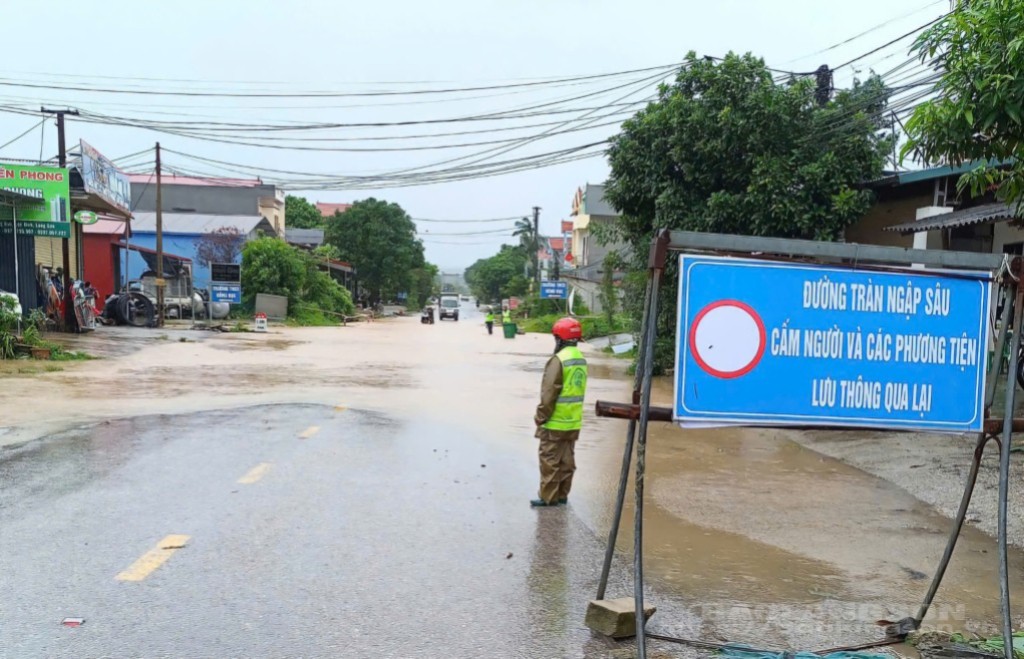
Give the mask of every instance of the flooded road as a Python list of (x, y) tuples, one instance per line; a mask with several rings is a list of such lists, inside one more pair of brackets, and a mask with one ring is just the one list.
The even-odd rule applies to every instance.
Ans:
[[(625, 422), (593, 418), (593, 400), (629, 400), (628, 362), (594, 351), (572, 503), (567, 509), (536, 511), (525, 505), (537, 486), (532, 419), (543, 364), (553, 348), (549, 336), (488, 337), (478, 313), (464, 308), (461, 321), (422, 326), (415, 317), (341, 328), (279, 329), (266, 335), (106, 329), (74, 340), (77, 346), (103, 358), (39, 376), (1, 379), (0, 455), (0, 656), (249, 656), (530, 657), (615, 656), (616, 648), (582, 627), (583, 611), (596, 586), (620, 463)], [(815, 649), (879, 638), (876, 621), (913, 615), (944, 546), (949, 521), (901, 487), (800, 446), (781, 430), (684, 430), (655, 423), (649, 442), (645, 541), (650, 599), (660, 610), (648, 626), (652, 631), (787, 649)], [(995, 542), (968, 527), (926, 625), (987, 629), (998, 613)], [(114, 578), (168, 534), (188, 534), (189, 543), (138, 585)], [(631, 489), (609, 597), (630, 595)], [(1024, 557), (1014, 552), (1010, 586), (1018, 611), (1024, 611)], [(90, 621), (77, 631), (59, 627), (60, 618), (81, 613)], [(693, 650), (657, 643), (658, 656), (697, 656)], [(668, 403), (672, 392), (661, 382), (654, 402)], [(238, 484), (254, 468), (259, 482)]]

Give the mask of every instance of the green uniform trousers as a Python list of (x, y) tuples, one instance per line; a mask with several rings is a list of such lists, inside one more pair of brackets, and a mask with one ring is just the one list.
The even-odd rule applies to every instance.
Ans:
[(574, 456), (575, 444), (579, 436), (579, 430), (559, 431), (538, 427), (540, 479), (539, 497), (549, 504), (568, 497), (576, 468)]

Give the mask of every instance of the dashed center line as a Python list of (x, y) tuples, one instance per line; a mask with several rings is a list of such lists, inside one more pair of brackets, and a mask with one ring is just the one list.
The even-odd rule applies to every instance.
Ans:
[(125, 570), (117, 575), (115, 580), (137, 582), (143, 580), (168, 560), (176, 551), (185, 547), (190, 539), (189, 535), (169, 535), (159, 542), (156, 547), (146, 553)]
[(240, 484), (251, 484), (255, 483), (264, 477), (269, 471), (271, 467), (271, 463), (261, 463), (253, 468), (237, 481)]
[(308, 428), (299, 435), (300, 438), (306, 439), (311, 437), (315, 435), (320, 430), (319, 426), (311, 426)]

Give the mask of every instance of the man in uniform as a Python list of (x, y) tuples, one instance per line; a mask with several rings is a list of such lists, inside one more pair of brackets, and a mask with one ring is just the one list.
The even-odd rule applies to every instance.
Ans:
[(576, 319), (567, 317), (556, 322), (552, 329), (556, 344), (555, 353), (549, 360), (544, 371), (541, 390), (541, 400), (535, 415), (536, 435), (539, 441), (540, 482), (539, 497), (530, 501), (532, 507), (548, 507), (567, 503), (575, 468), (574, 449), (582, 424), (583, 404), (587, 381), (587, 363), (577, 345), (582, 335), (581, 325)]
[(494, 313), (492, 308), (488, 308), (485, 318), (485, 324), (489, 335), (493, 335)]
[(512, 315), (510, 309), (504, 306), (502, 313), (502, 320), (503, 324), (508, 324), (512, 323)]

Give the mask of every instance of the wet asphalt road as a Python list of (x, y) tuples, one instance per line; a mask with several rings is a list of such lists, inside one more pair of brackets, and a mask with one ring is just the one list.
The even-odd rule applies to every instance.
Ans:
[[(0, 452), (0, 657), (532, 657), (623, 656), (581, 625), (585, 607), (595, 587), (603, 544), (568, 508), (535, 512), (527, 506), (523, 484), (534, 481), (533, 465), (456, 430), (433, 424), (415, 424), (358, 409), (284, 405), (185, 416), (138, 417), (80, 429)], [(136, 562), (172, 534), (171, 548), (155, 552), (166, 561), (156, 567)], [(61, 626), (65, 617), (85, 618), (81, 628)], [(621, 581), (611, 590), (630, 591)]]

